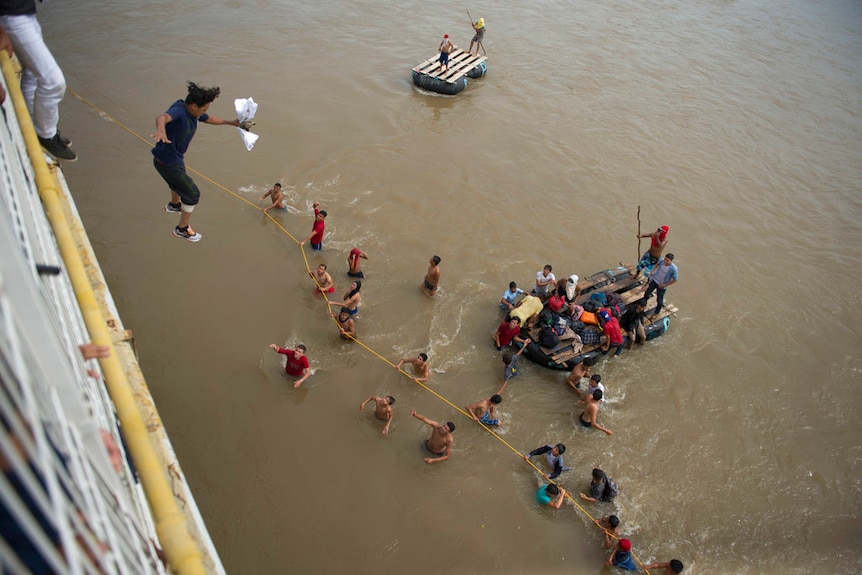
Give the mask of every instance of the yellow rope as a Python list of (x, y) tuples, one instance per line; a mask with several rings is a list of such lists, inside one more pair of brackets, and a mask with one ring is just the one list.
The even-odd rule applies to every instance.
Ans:
[[(193, 168), (186, 166), (186, 169), (227, 193), (261, 212), (300, 247), (306, 269), (319, 289), (321, 286), (311, 271), (307, 255), (303, 246), (298, 239), (294, 236), (279, 222), (259, 206)], [(138, 139), (152, 147), (154, 144), (70, 88), (66, 89), (75, 97)], [(472, 421), (472, 416), (447, 398), (403, 370), (399, 368), (399, 372), (413, 381), (421, 387)], [(488, 427), (480, 422), (478, 423), (486, 432), (523, 459), (525, 455)], [(345, 335), (350, 339), (375, 356), (392, 367), (397, 367), (394, 363), (352, 335)], [(578, 503), (567, 489), (566, 496), (577, 509), (590, 519), (593, 524), (598, 526), (597, 521), (587, 510)], [(321, 291), (327, 306), (327, 310), (335, 323), (341, 327), (331, 310), (330, 303), (338, 303), (332, 301)], [(556, 484), (553, 480), (547, 478), (545, 473), (541, 470), (530, 460), (525, 461), (550, 482)], [(605, 533), (615, 539), (619, 539), (615, 535), (600, 527)], [(644, 567), (633, 551), (632, 556)]]

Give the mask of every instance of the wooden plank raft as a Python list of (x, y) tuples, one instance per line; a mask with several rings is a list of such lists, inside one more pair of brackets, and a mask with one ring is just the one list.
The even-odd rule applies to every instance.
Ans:
[[(590, 281), (584, 283), (595, 291), (599, 291), (603, 287), (612, 286), (612, 289), (600, 291), (611, 291), (622, 290), (619, 294), (624, 304), (628, 306), (643, 298), (643, 290), (637, 288), (646, 284), (646, 278), (642, 275), (636, 278), (626, 274), (619, 274), (614, 278), (602, 277), (601, 272), (590, 277)], [(552, 349), (540, 345), (540, 350), (558, 364), (563, 364), (576, 357), (599, 348), (599, 345), (583, 345), (576, 343), (573, 332), (567, 328), (559, 343)], [(654, 322), (658, 322), (670, 315), (676, 315), (678, 308), (672, 304), (666, 302), (657, 316), (644, 315), (643, 324), (645, 328)], [(540, 331), (539, 327), (534, 324), (528, 335), (537, 343)], [(654, 293), (645, 307), (648, 311), (654, 309), (658, 295)], [(584, 300), (590, 298), (587, 293)]]
[(435, 55), (413, 68), (413, 71), (433, 77), (451, 83), (455, 82), (464, 76), (472, 69), (487, 59), (485, 56), (473, 56), (456, 47), (449, 56), (449, 69), (447, 72), (439, 73), (440, 66), (439, 61), (439, 52)]

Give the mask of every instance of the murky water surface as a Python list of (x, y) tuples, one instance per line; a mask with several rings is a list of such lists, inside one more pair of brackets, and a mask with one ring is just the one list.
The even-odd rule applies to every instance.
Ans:
[[(683, 559), (688, 573), (860, 572), (860, 389), (862, 158), (862, 5), (849, 0), (761, 2), (486, 2), (469, 8), (487, 22), (488, 75), (454, 98), (421, 93), (411, 85), (409, 68), (432, 55), (443, 32), (465, 47), (471, 32), (461, 7), (419, 2), (117, 2), (99, 5), (53, 2), (41, 6), (40, 19), (72, 89), (137, 134), (149, 136), (156, 116), (184, 94), (186, 79), (222, 87), (211, 113), (231, 118), (233, 98), (253, 96), (259, 104), (257, 148), (246, 153), (234, 128), (201, 126), (186, 158), (204, 195), (191, 223), (205, 238), (194, 245), (170, 237), (175, 218), (160, 211), (169, 197), (143, 143), (69, 93), (62, 106), (62, 128), (81, 157), (66, 172), (126, 323), (136, 334), (145, 373), (223, 560), (231, 573), (598, 573), (605, 557), (598, 531), (571, 504), (556, 512), (537, 508), (533, 495), (540, 479), (515, 453), (557, 440), (567, 444), (565, 488), (584, 490), (592, 467), (602, 467), (618, 480), (623, 492), (613, 505), (584, 505), (595, 516), (616, 512), (642, 560)], [(609, 395), (600, 417), (613, 437), (574, 425), (579, 409), (563, 385), (564, 374), (528, 364), (504, 395), (501, 443), (454, 410), (496, 391), (502, 364), (489, 339), (500, 317), (496, 302), (511, 279), (527, 286), (546, 262), (561, 276), (589, 274), (637, 256), (638, 205), (644, 232), (667, 223), (681, 278), (667, 296), (680, 310), (666, 336), (598, 366)], [(302, 253), (279, 227), (220, 186), (253, 203), (277, 179), (285, 185), (288, 209), (274, 218), (296, 238), (310, 232), (313, 200), (328, 211), (326, 249), (308, 262), (329, 264), (340, 295), (348, 286), (345, 255), (355, 245), (369, 253), (358, 330), (364, 344), (390, 361), (427, 350), (433, 369), (429, 394), (368, 350), (341, 341), (307, 275)], [(419, 444), (430, 429), (409, 416), (410, 409), (458, 425), (453, 458), (427, 467)], [(306, 343), (315, 374), (297, 391), (283, 378), (271, 343)], [(397, 397), (391, 434), (357, 408), (363, 399), (383, 393)], [(432, 254), (442, 256), (441, 292), (432, 301), (417, 290)]]

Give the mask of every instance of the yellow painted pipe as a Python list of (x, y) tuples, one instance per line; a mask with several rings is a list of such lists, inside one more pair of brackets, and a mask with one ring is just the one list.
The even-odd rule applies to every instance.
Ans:
[(186, 521), (175, 500), (166, 474), (152, 446), (143, 418), (137, 408), (127, 378), (114, 349), (110, 335), (63, 211), (61, 201), (62, 196), (47, 165), (17, 78), (8, 55), (5, 51), (0, 51), (0, 63), (34, 170), (37, 187), (48, 219), (51, 225), (92, 342), (97, 345), (111, 346), (111, 356), (99, 360), (105, 379), (105, 384), (115, 406), (122, 428), (123, 435), (137, 470), (154, 518), (158, 537), (172, 570), (181, 575), (205, 575), (202, 554), (189, 532)]

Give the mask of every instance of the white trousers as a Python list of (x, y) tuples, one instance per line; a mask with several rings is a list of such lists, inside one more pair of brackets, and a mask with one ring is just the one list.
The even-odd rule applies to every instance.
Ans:
[(35, 130), (40, 137), (48, 139), (56, 135), (59, 118), (59, 104), (65, 94), (66, 84), (64, 76), (56, 61), (43, 40), (40, 26), (35, 15), (15, 15), (13, 16), (0, 16), (0, 22), (10, 38), (14, 50), (23, 68), (21, 89), (33, 120)]

